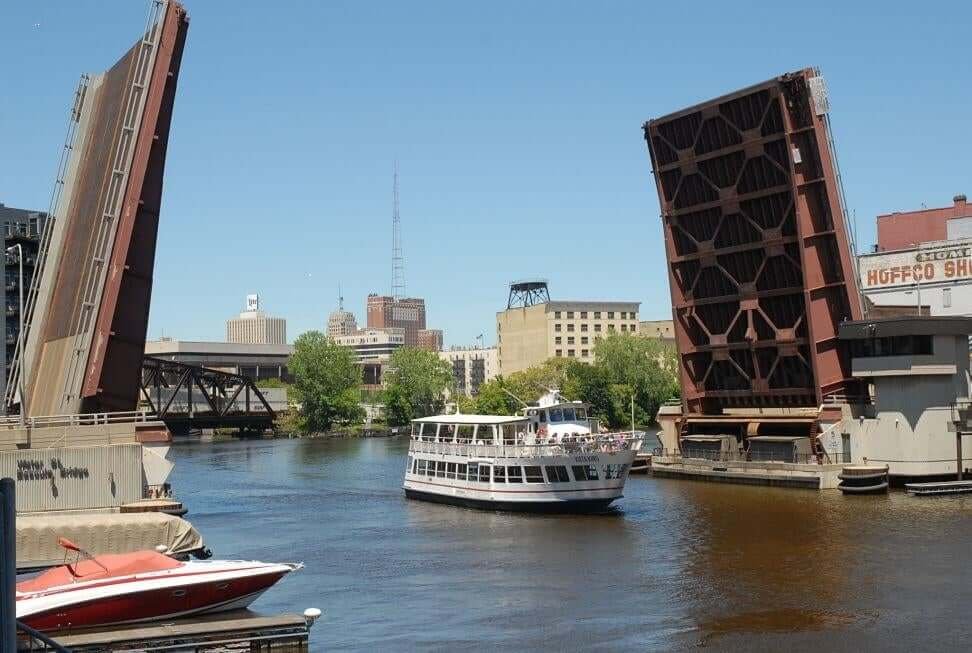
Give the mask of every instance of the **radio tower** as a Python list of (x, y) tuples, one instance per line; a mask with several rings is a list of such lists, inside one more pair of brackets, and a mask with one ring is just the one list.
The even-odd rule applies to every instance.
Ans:
[(393, 231), (392, 254), (392, 297), (397, 300), (404, 298), (406, 292), (405, 287), (404, 264), (401, 241), (401, 224), (399, 210), (398, 168), (398, 164), (396, 160), (394, 169), (393, 188), (393, 206), (392, 227)]

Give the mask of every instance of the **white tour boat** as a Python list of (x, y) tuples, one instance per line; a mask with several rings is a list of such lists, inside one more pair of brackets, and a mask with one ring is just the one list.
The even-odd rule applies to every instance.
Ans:
[(406, 497), (483, 509), (554, 512), (596, 512), (605, 510), (616, 499), (620, 497), (632, 463), (642, 443), (643, 434), (639, 432), (601, 433), (596, 419), (590, 418), (585, 403), (566, 401), (554, 390), (516, 416), (502, 416), (459, 414), (431, 416), (412, 421), (411, 438), (403, 487)]

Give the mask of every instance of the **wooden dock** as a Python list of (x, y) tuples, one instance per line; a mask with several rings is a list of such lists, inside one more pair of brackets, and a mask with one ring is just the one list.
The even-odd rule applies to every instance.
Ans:
[(906, 484), (905, 488), (908, 493), (917, 496), (928, 496), (972, 493), (972, 480), (968, 481), (951, 481), (937, 482), (915, 483)]
[(203, 651), (212, 650), (270, 651), (281, 652), (308, 652), (309, 629), (302, 615), (288, 614), (273, 616), (259, 616), (247, 611), (235, 611), (212, 616), (191, 618), (166, 622), (128, 625), (95, 630), (54, 633), (48, 633), (61, 646), (75, 652), (157, 650)]

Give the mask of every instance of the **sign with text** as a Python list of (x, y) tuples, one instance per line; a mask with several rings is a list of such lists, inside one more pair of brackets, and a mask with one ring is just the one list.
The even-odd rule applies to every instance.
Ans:
[(972, 242), (961, 244), (944, 244), (940, 246), (885, 254), (878, 254), (863, 256), (859, 258), (860, 281), (863, 290), (913, 286), (920, 284), (941, 282), (972, 278)]

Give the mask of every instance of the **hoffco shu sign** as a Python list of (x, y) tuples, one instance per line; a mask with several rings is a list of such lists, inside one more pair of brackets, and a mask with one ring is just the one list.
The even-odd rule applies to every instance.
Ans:
[(905, 286), (968, 278), (972, 278), (972, 245), (943, 245), (943, 246), (903, 252), (862, 256), (859, 260), (861, 284), (863, 289), (886, 288)]

